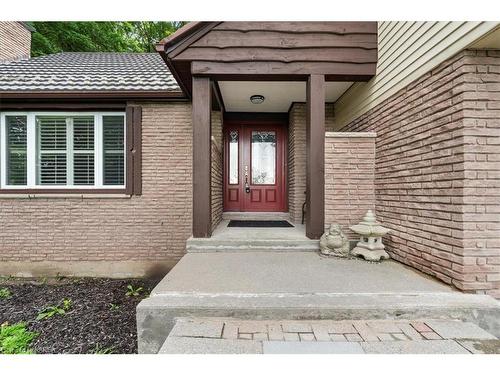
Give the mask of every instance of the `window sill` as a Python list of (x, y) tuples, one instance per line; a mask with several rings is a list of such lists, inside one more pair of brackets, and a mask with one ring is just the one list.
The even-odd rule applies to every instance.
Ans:
[(68, 190), (60, 189), (0, 189), (0, 199), (25, 199), (48, 198), (77, 198), (81, 199), (112, 198), (114, 199), (119, 198), (131, 198), (131, 194), (127, 193), (126, 189), (100, 189), (88, 190), (66, 189)]

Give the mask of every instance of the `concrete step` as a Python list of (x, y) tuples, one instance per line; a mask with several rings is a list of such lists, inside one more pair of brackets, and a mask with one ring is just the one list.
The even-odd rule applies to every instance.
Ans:
[(227, 317), (257, 320), (302, 320), (306, 319), (351, 320), (396, 319), (412, 320), (429, 319), (456, 319), (476, 324), (495, 336), (500, 337), (500, 309), (497, 301), (489, 296), (454, 293), (433, 293), (399, 294), (386, 295), (377, 293), (363, 294), (326, 294), (320, 295), (312, 293), (301, 294), (285, 293), (248, 295), (235, 293), (226, 294), (180, 293), (166, 293), (152, 296), (142, 301), (137, 307), (138, 341), (139, 353), (157, 353), (176, 323), (177, 317)]
[(250, 240), (246, 239), (239, 240), (231, 239), (218, 239), (210, 238), (206, 239), (194, 238), (189, 238), (186, 244), (187, 253), (233, 252), (298, 252), (319, 251), (319, 241), (306, 239), (300, 240), (294, 239), (290, 240), (280, 239), (254, 239)]
[(395, 262), (389, 261), (377, 264), (357, 260), (323, 258), (312, 252), (256, 252), (234, 252), (186, 254), (156, 287), (148, 298), (140, 302), (137, 308), (138, 349), (140, 353), (157, 353), (179, 317), (230, 317), (242, 319), (263, 320), (327, 319), (338, 320), (395, 319), (417, 320), (422, 319), (456, 319), (473, 323), (500, 338), (500, 303), (490, 296), (482, 295), (464, 294)]
[(222, 217), (223, 220), (289, 220), (290, 216), (288, 212), (223, 212)]

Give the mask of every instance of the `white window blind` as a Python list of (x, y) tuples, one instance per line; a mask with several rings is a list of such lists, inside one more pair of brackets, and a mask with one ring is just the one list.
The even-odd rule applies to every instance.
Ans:
[(68, 119), (64, 117), (50, 117), (40, 116), (36, 118), (37, 126), (38, 171), (37, 176), (37, 183), (40, 185), (65, 185), (67, 181), (67, 137)]
[(125, 152), (125, 113), (98, 113), (26, 112), (24, 113), (2, 113), (0, 117), (0, 186), (16, 188), (69, 188), (73, 187), (84, 188), (125, 188), (126, 163)]
[(104, 185), (123, 185), (124, 181), (124, 118), (121, 116), (103, 116), (103, 138), (104, 164), (103, 168), (104, 172)]
[(93, 185), (95, 178), (94, 174), (95, 170), (94, 164), (95, 160), (94, 155), (95, 144), (94, 135), (94, 117), (75, 117), (73, 121), (73, 183), (76, 185)]

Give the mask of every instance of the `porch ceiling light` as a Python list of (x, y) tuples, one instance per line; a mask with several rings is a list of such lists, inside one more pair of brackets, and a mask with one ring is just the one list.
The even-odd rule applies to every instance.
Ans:
[(263, 95), (254, 95), (250, 96), (250, 101), (254, 104), (260, 104), (264, 102), (265, 98)]

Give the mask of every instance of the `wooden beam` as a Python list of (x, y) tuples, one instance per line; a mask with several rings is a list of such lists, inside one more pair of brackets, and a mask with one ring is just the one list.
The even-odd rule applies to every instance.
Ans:
[(377, 22), (373, 21), (340, 22), (340, 21), (321, 22), (313, 21), (306, 22), (302, 21), (298, 22), (268, 22), (256, 21), (252, 22), (232, 21), (226, 21), (215, 27), (214, 30), (232, 30), (249, 32), (252, 31), (276, 31), (288, 34), (305, 33), (314, 33), (325, 32), (333, 34), (347, 34), (351, 33), (362, 34), (366, 33), (371, 34), (377, 33)]
[(307, 107), (306, 130), (306, 234), (308, 238), (315, 239), (319, 239), (324, 231), (324, 170), (325, 114), (325, 77), (322, 75), (312, 75), (308, 78), (306, 94)]
[(377, 50), (376, 46), (370, 49), (355, 47), (313, 47), (289, 48), (249, 47), (230, 47), (226, 48), (208, 47), (191, 47), (176, 57), (176, 61), (213, 61), (234, 63), (235, 62), (250, 62), (257, 61), (266, 62), (297, 63), (306, 62), (311, 64), (321, 62), (331, 63), (360, 64), (377, 64)]
[(192, 47), (200, 47), (235, 48), (262, 47), (275, 48), (280, 49), (287, 48), (291, 49), (309, 47), (353, 47), (369, 49), (378, 48), (375, 34), (353, 34), (309, 33), (304, 34), (276, 32), (259, 30), (260, 31), (239, 31), (213, 30), (190, 46)]
[(193, 145), (193, 237), (202, 238), (210, 237), (211, 233), (211, 107), (211, 85), (209, 77), (199, 77), (193, 76), (192, 103)]
[(338, 62), (293, 62), (289, 63), (277, 62), (223, 62), (193, 61), (191, 65), (191, 73), (194, 75), (211, 77), (218, 80), (237, 78), (245, 75), (250, 80), (261, 79), (285, 78), (288, 80), (307, 80), (309, 75), (325, 75), (339, 77), (346, 76), (355, 81), (365, 81), (372, 77), (376, 71), (376, 63), (368, 63), (362, 64)]

